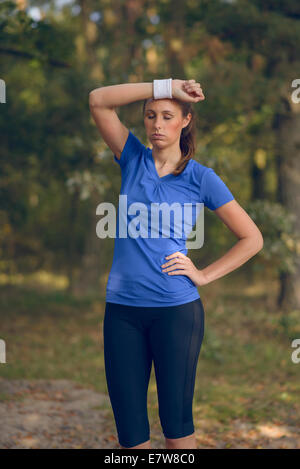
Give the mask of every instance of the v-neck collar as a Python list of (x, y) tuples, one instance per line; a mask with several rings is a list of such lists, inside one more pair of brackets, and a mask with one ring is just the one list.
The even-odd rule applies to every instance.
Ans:
[[(160, 177), (158, 173), (156, 168), (154, 159), (152, 153), (152, 149), (149, 149), (149, 158), (153, 168), (153, 171), (156, 177), (159, 181), (163, 181), (172, 179), (178, 177), (171, 173), (168, 173), (167, 175)], [(186, 166), (181, 174), (183, 174), (189, 163), (191, 161), (189, 160)]]

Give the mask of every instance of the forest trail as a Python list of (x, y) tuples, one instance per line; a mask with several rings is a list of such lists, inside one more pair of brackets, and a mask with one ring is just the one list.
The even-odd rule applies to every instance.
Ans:
[[(108, 396), (83, 387), (77, 383), (69, 380), (11, 380), (0, 378), (0, 419), (1, 423), (0, 444), (0, 449), (58, 449), (62, 448), (77, 449), (119, 449), (113, 418), (108, 414), (110, 403)], [(197, 422), (196, 437), (198, 449), (221, 448), (264, 448), (291, 449), (300, 448), (300, 429), (292, 426), (280, 425), (252, 424), (237, 419), (232, 421), (229, 429), (220, 432), (218, 425), (212, 425), (204, 421)], [(164, 449), (164, 440), (163, 433), (157, 428), (151, 428), (151, 443), (153, 449)]]

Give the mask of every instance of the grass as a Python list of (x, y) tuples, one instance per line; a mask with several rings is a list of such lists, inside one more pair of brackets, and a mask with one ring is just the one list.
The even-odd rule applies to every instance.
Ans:
[[(292, 339), (300, 337), (298, 311), (292, 311), (286, 318), (267, 301), (264, 294), (247, 291), (247, 287), (223, 281), (205, 287), (200, 293), (205, 308), (205, 333), (198, 363), (194, 400), (194, 422), (205, 421), (208, 426), (218, 422), (218, 431), (228, 428), (233, 419), (240, 419), (251, 423), (272, 422), (296, 425), (299, 412), (299, 399), (300, 383), (298, 378), (300, 365), (292, 362), (291, 355), (294, 350), (291, 346)], [(103, 393), (107, 393), (104, 364), (102, 328), (106, 298), (75, 298), (60, 291), (45, 292), (19, 285), (9, 287), (2, 285), (0, 289), (0, 337), (6, 342), (6, 364), (0, 364), (0, 376), (10, 379), (69, 379)], [(154, 369), (152, 368), (148, 398), (148, 406), (150, 425), (159, 426), (158, 409)], [(7, 394), (0, 394), (0, 402), (10, 398)], [(108, 415), (113, 418), (112, 409), (108, 406)]]

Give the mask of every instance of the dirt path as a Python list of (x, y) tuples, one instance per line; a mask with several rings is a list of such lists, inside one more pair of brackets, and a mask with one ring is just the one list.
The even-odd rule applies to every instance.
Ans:
[(0, 378), (0, 419), (1, 423), (0, 438), (0, 448), (80, 448), (117, 448), (118, 444), (113, 433), (113, 429), (108, 426), (109, 420), (105, 417), (107, 410), (98, 408), (103, 404), (107, 397), (90, 389), (86, 389), (74, 382), (66, 380), (6, 380)]
[[(110, 405), (108, 396), (93, 391), (82, 387), (77, 383), (66, 380), (9, 380), (0, 378), (0, 449), (18, 449), (29, 448), (36, 449), (57, 448), (86, 449), (90, 448), (101, 449), (119, 449), (114, 423), (105, 408), (100, 408)], [(280, 425), (255, 425), (235, 420), (228, 431), (222, 433), (218, 432), (218, 425), (214, 426), (204, 421), (197, 422), (196, 438), (199, 449), (206, 448), (300, 448), (300, 433), (299, 428)], [(152, 448), (160, 449), (164, 447), (164, 441), (162, 432), (151, 428), (151, 436)]]

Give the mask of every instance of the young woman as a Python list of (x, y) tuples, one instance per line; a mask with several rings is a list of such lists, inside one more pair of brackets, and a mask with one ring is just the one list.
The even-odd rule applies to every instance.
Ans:
[[(118, 217), (113, 261), (107, 284), (105, 313), (103, 327), (105, 367), (108, 390), (115, 419), (120, 448), (150, 448), (150, 431), (147, 410), (147, 392), (153, 360), (155, 370), (159, 407), (159, 415), (167, 448), (196, 448), (192, 407), (197, 363), (204, 333), (204, 308), (197, 289), (227, 274), (240, 266), (262, 249), (263, 239), (257, 226), (234, 198), (231, 192), (214, 170), (193, 160), (195, 149), (195, 120), (192, 104), (205, 99), (200, 84), (193, 80), (168, 79), (151, 82), (121, 84), (103, 87), (91, 91), (89, 98), (90, 110), (101, 135), (114, 154), (114, 160), (121, 168), (122, 182), (120, 194), (126, 199), (126, 210), (123, 201), (118, 204), (123, 233), (119, 232), (120, 225)], [(187, 255), (186, 234), (175, 236), (176, 230), (181, 223), (174, 223), (169, 236), (165, 236), (159, 224), (155, 224), (151, 214), (151, 205), (166, 203), (169, 208), (174, 202), (180, 205), (202, 203), (215, 213), (238, 238), (236, 244), (218, 260), (203, 269), (198, 269)], [(146, 133), (153, 149), (147, 147), (119, 121), (115, 108), (138, 100), (144, 100), (143, 115)], [(139, 211), (142, 216), (137, 224), (134, 217)], [(165, 228), (170, 228), (171, 222), (164, 221)]]

